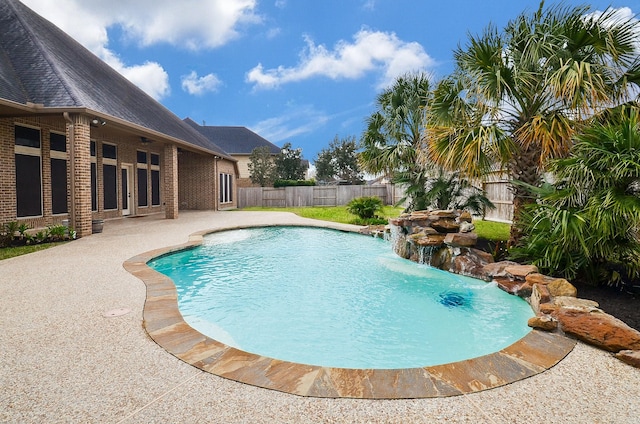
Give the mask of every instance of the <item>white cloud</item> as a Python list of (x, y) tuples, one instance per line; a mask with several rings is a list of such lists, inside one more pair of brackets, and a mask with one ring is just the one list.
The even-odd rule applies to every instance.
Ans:
[(273, 39), (280, 35), (282, 32), (281, 28), (272, 28), (268, 30), (266, 35), (267, 37), (267, 39)]
[(313, 108), (313, 106), (308, 105), (304, 106), (294, 105), (290, 105), (287, 111), (280, 116), (270, 118), (259, 122), (250, 129), (273, 143), (277, 143), (281, 141), (286, 141), (297, 136), (310, 133), (326, 124), (331, 119), (326, 114)]
[(182, 89), (192, 95), (202, 95), (207, 92), (215, 92), (222, 84), (222, 82), (215, 74), (211, 73), (201, 77), (193, 70), (190, 74), (182, 76)]
[(126, 64), (114, 53), (109, 49), (108, 28), (120, 26), (128, 39), (142, 46), (165, 43), (194, 50), (219, 47), (238, 37), (240, 26), (260, 22), (260, 18), (253, 12), (257, 5), (257, 0), (143, 0), (58, 0), (54, 2), (50, 0), (21, 0), (29, 7), (62, 29), (130, 80), (156, 99), (160, 99), (169, 93), (168, 76), (160, 64), (152, 62), (141, 64)]
[(603, 15), (608, 16), (608, 19), (604, 22), (605, 26), (611, 27), (611, 26), (625, 22), (630, 22), (635, 26), (636, 36), (635, 38), (636, 42), (635, 50), (640, 54), (640, 21), (629, 7), (623, 7), (619, 8), (611, 8), (604, 11), (600, 11), (598, 10), (586, 16), (588, 18), (593, 18), (600, 19)]
[(364, 10), (368, 10), (371, 11), (375, 10), (376, 2), (375, 0), (364, 0), (363, 3), (362, 7)]
[(245, 81), (254, 84), (254, 88), (271, 89), (287, 83), (300, 81), (315, 77), (322, 76), (332, 79), (357, 79), (370, 72), (380, 72), (379, 86), (386, 86), (398, 76), (409, 72), (423, 70), (435, 63), (419, 43), (402, 41), (393, 33), (371, 31), (363, 29), (355, 35), (352, 43), (340, 40), (331, 52), (323, 45), (316, 45), (310, 37), (305, 37), (307, 46), (300, 56), (302, 60), (294, 67), (279, 67), (265, 70), (261, 63), (248, 72)]

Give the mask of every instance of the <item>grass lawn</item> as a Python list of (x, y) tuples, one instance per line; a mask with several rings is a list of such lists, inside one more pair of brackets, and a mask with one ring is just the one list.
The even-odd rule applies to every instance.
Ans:
[(13, 247), (6, 247), (0, 248), (0, 260), (22, 255), (46, 249), (62, 244), (67, 242), (54, 242), (50, 243), (46, 243), (33, 245), (29, 245)]
[(486, 221), (481, 220), (474, 221), (475, 231), (480, 239), (482, 238), (493, 241), (508, 241), (510, 234), (510, 224), (498, 222)]
[[(361, 225), (357, 217), (346, 210), (346, 206), (338, 206), (334, 207), (303, 207), (281, 208), (267, 208), (257, 207), (245, 208), (242, 210), (251, 211), (282, 211), (294, 213), (302, 217), (349, 224)], [(478, 220), (474, 222), (476, 228), (475, 230), (479, 237), (494, 241), (505, 241), (509, 239), (510, 225), (503, 223)], [(385, 206), (380, 215), (385, 219), (399, 216), (404, 211), (402, 207)]]
[[(268, 208), (256, 207), (244, 208), (245, 211), (270, 211), (291, 212), (302, 217), (342, 223), (348, 224), (363, 225), (359, 220), (357, 216), (350, 213), (346, 210), (346, 206), (336, 206), (334, 207), (301, 207), (279, 208)], [(396, 217), (402, 212), (403, 208), (390, 206), (385, 206), (379, 216), (385, 219)]]

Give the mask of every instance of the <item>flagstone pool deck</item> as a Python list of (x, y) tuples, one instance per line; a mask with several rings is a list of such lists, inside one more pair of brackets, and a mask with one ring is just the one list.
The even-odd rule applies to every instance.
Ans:
[[(145, 274), (144, 259), (168, 247), (197, 242), (197, 232), (250, 225), (309, 225), (326, 226), (326, 223), (300, 218), (290, 213), (233, 211), (227, 212), (181, 212), (178, 220), (164, 220), (158, 215), (105, 222), (103, 233), (32, 254), (0, 261), (0, 422), (99, 422), (122, 423), (175, 422), (346, 422), (459, 422), (464, 423), (573, 422), (634, 423), (640, 415), (640, 370), (624, 364), (605, 352), (579, 342), (562, 337), (534, 332), (510, 348), (477, 360), (403, 372), (312, 369), (246, 354), (211, 341), (185, 327), (172, 308), (170, 288), (162, 278)], [(419, 399), (365, 399), (383, 397), (414, 397), (418, 387), (425, 388)], [(239, 382), (233, 379), (276, 389), (270, 390)]]

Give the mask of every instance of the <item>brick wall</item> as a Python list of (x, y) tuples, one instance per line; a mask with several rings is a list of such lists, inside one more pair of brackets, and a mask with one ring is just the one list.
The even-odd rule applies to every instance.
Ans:
[[(72, 164), (69, 160), (67, 168), (68, 194), (68, 211), (72, 211), (71, 200), (75, 199), (76, 230), (80, 236), (91, 234), (91, 219), (101, 219), (117, 218), (122, 216), (122, 184), (120, 171), (123, 164), (131, 164), (133, 173), (130, 205), (132, 214), (145, 214), (162, 212), (166, 203), (165, 158), (164, 146), (160, 143), (142, 144), (139, 137), (111, 130), (108, 126), (98, 128), (90, 126), (90, 117), (77, 115), (72, 115), (76, 142), (74, 146), (76, 158), (73, 164), (76, 174), (72, 180), (71, 173)], [(12, 221), (24, 222), (32, 228), (38, 228), (59, 224), (70, 218), (69, 214), (52, 215), (51, 190), (50, 131), (67, 134), (67, 155), (71, 155), (71, 140), (66, 121), (61, 115), (53, 117), (33, 118), (10, 118), (0, 119), (0, 225)], [(15, 124), (22, 124), (40, 129), (41, 139), (42, 191), (43, 196), (42, 217), (17, 218), (16, 206), (15, 157)], [(138, 150), (146, 151), (149, 159), (151, 152), (160, 156), (160, 206), (151, 206), (151, 165), (148, 159), (147, 192), (149, 196), (147, 207), (137, 207), (137, 185), (136, 166)], [(104, 210), (104, 200), (102, 146), (106, 142), (117, 146), (117, 188), (118, 208), (114, 210)], [(91, 211), (90, 139), (96, 141), (97, 163), (97, 211)]]
[(164, 165), (164, 190), (161, 190), (164, 194), (165, 214), (167, 219), (174, 219), (178, 217), (179, 204), (178, 185), (178, 160), (177, 147), (174, 145), (164, 145), (164, 157), (162, 158)]
[[(143, 145), (139, 137), (109, 128), (109, 125), (97, 127), (91, 126), (90, 116), (74, 115), (69, 116), (73, 123), (73, 134), (62, 115), (45, 118), (18, 118), (0, 119), (0, 224), (16, 220), (27, 223), (33, 229), (61, 223), (74, 213), (75, 221), (74, 228), (80, 236), (91, 234), (91, 220), (96, 219), (108, 219), (121, 217), (123, 206), (122, 168), (130, 166), (132, 173), (130, 191), (132, 195), (129, 204), (132, 215), (148, 214), (165, 211), (166, 218), (176, 218), (180, 209), (214, 210), (220, 206), (225, 209), (236, 207), (238, 183), (234, 163), (223, 159), (215, 160), (213, 156), (178, 150), (176, 146), (157, 142)], [(15, 145), (15, 127), (16, 123), (39, 128), (41, 136), (42, 190), (43, 199), (42, 216), (17, 219), (16, 214)], [(50, 132), (66, 133), (68, 158), (75, 152), (75, 161), (68, 160), (68, 214), (53, 215), (51, 197), (51, 167)], [(105, 143), (115, 145), (117, 150), (116, 170), (117, 176), (116, 181), (118, 208), (113, 210), (104, 210), (103, 164), (102, 148)], [(137, 155), (138, 151), (147, 152), (147, 180), (148, 206), (138, 206), (138, 196)], [(152, 206), (152, 187), (150, 158), (152, 153), (160, 157), (160, 205)], [(97, 211), (91, 211), (91, 166), (90, 141), (96, 141), (97, 195)], [(220, 173), (232, 175), (233, 201), (219, 205), (218, 188)]]
[[(43, 118), (10, 118), (0, 119), (0, 225), (14, 220), (26, 224), (33, 228), (41, 228), (51, 225), (61, 224), (63, 220), (68, 218), (68, 214), (52, 215), (51, 190), (50, 134), (52, 131), (65, 133), (65, 124), (62, 118), (41, 117)], [(41, 153), (41, 163), (42, 215), (37, 217), (17, 218), (16, 201), (15, 158), (15, 124), (36, 128), (40, 129)], [(69, 173), (66, 180), (69, 181)]]
[(178, 178), (179, 208), (185, 210), (214, 210), (216, 206), (216, 179), (214, 161), (213, 157), (198, 154), (184, 150), (178, 153)]
[(16, 214), (15, 172), (15, 164), (14, 159), (15, 145), (13, 120), (5, 119), (0, 119), (0, 224), (15, 220)]

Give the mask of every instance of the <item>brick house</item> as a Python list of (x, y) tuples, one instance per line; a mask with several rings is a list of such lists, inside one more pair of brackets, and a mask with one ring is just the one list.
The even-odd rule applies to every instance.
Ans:
[(256, 147), (268, 147), (273, 157), (280, 152), (280, 148), (254, 132), (245, 127), (235, 126), (212, 126), (200, 125), (189, 118), (183, 120), (210, 140), (213, 141), (238, 161), (239, 174), (237, 183), (238, 187), (249, 187), (253, 186), (250, 177), (248, 166), (251, 153)]
[(236, 207), (237, 161), (211, 140), (201, 134), (110, 67), (62, 31), (16, 0), (1, 0), (0, 5), (0, 224), (12, 221), (24, 222), (34, 228), (61, 223), (67, 219), (80, 237), (92, 234), (92, 220), (161, 213), (167, 218), (177, 218), (179, 209), (223, 209)]

